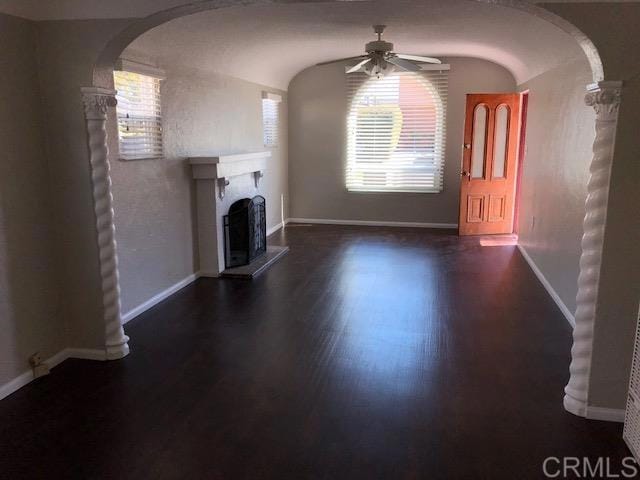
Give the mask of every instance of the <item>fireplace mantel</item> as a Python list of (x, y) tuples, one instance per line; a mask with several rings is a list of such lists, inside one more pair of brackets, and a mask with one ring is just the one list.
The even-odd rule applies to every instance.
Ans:
[(225, 187), (229, 185), (230, 177), (248, 174), (253, 174), (256, 188), (257, 188), (267, 166), (267, 159), (272, 156), (270, 151), (264, 151), (249, 153), (229, 154), (214, 156), (192, 157), (188, 159), (192, 167), (192, 174), (194, 179), (199, 180), (216, 180), (218, 185), (218, 194), (220, 199), (224, 198), (225, 192)]

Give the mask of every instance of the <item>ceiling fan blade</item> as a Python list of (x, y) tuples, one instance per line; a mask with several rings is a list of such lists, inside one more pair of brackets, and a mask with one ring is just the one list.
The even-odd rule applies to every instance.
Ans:
[(397, 57), (402, 59), (415, 61), (427, 63), (439, 64), (443, 63), (439, 59), (431, 57), (427, 57), (414, 55), (402, 54), (396, 54)]
[(356, 72), (362, 68), (363, 66), (371, 61), (371, 58), (367, 58), (363, 60), (347, 70), (346, 73), (348, 74)]
[(351, 57), (333, 60), (319, 63), (316, 64), (316, 66), (320, 66), (325, 65), (336, 63), (349, 61), (356, 60), (361, 60), (365, 58), (370, 58), (366, 55), (361, 55), (359, 56)]
[(421, 67), (407, 60), (392, 56), (386, 59), (386, 61), (401, 68), (401, 69), (412, 72), (420, 71)]

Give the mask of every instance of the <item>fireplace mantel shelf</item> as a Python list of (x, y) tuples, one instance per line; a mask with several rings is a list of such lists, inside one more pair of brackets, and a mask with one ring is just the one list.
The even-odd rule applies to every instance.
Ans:
[(235, 176), (246, 174), (253, 174), (256, 187), (257, 188), (265, 170), (267, 165), (267, 159), (272, 156), (270, 151), (264, 151), (260, 152), (232, 154), (213, 156), (192, 157), (188, 159), (192, 167), (192, 174), (194, 179), (199, 180), (217, 180), (219, 188), (219, 195), (221, 199), (224, 197), (225, 188), (229, 183), (229, 178)]

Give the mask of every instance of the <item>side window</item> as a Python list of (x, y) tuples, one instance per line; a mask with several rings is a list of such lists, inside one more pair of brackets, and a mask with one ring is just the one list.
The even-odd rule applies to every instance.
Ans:
[(114, 81), (117, 92), (117, 111), (120, 158), (124, 160), (151, 159), (163, 157), (162, 125), (160, 83), (162, 78), (123, 70), (114, 72)]
[(267, 92), (263, 92), (262, 105), (263, 131), (263, 142), (265, 147), (278, 147), (279, 117), (279, 111), (281, 100), (281, 96)]

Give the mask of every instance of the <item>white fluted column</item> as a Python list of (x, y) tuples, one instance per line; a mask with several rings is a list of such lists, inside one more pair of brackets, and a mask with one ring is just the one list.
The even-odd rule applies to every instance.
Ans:
[(128, 338), (124, 333), (121, 320), (121, 311), (117, 253), (116, 248), (113, 203), (109, 170), (106, 124), (107, 109), (116, 105), (115, 91), (94, 87), (82, 88), (82, 93), (88, 137), (94, 207), (98, 240), (101, 282), (103, 298), (105, 337), (105, 356), (107, 360), (122, 358), (129, 353)]
[(593, 157), (590, 168), (590, 177), (587, 189), (586, 211), (583, 225), (582, 250), (578, 283), (577, 303), (573, 336), (572, 359), (570, 366), (570, 379), (565, 389), (564, 406), (567, 411), (580, 416), (589, 417), (588, 405), (590, 374), (593, 349), (593, 339), (594, 327), (597, 317), (598, 290), (609, 193), (610, 176), (622, 86), (622, 82), (603, 81), (589, 87), (585, 99), (586, 104), (593, 107), (596, 113), (596, 135), (593, 147)]

